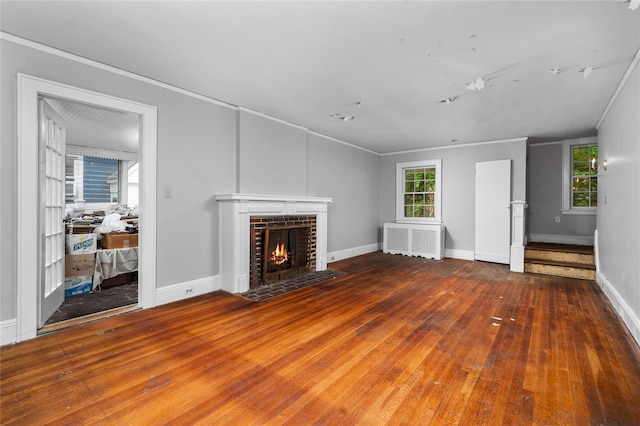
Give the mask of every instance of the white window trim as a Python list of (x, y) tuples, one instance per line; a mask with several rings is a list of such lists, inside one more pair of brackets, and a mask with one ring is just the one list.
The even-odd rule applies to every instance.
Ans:
[(571, 189), (571, 171), (572, 167), (571, 160), (571, 151), (573, 147), (584, 146), (597, 145), (597, 137), (589, 137), (585, 138), (566, 140), (562, 140), (562, 208), (561, 213), (571, 215), (596, 215), (597, 211), (597, 207), (571, 207), (571, 198), (572, 194)]
[[(442, 182), (442, 159), (436, 159), (432, 160), (427, 160), (408, 162), (396, 163), (396, 217), (395, 221), (398, 223), (417, 223), (442, 224), (441, 208)], [(435, 167), (436, 171), (436, 180), (435, 203), (434, 210), (435, 218), (417, 218), (413, 217), (409, 218), (404, 216), (404, 169), (411, 168), (418, 168), (421, 167)]]

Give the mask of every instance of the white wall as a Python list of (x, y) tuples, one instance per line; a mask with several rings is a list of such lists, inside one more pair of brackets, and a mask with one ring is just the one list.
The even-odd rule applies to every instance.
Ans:
[(378, 182), (381, 160), (380, 155), (352, 148), (330, 139), (310, 133), (308, 143), (308, 196), (333, 196), (333, 203), (328, 206), (328, 242), (329, 262), (379, 249), (378, 227), (379, 223), (379, 193)]
[(599, 185), (597, 219), (599, 267), (597, 280), (638, 343), (640, 342), (640, 172), (640, 68), (637, 64), (637, 55), (635, 68), (619, 93), (599, 128), (599, 158), (608, 160), (608, 167), (606, 171), (601, 170), (599, 176)]
[[(235, 186), (235, 111), (130, 78), (7, 41), (2, 39), (1, 84), (2, 95), (1, 138), (1, 190), (2, 210), (1, 237), (2, 251), (0, 285), (0, 320), (5, 321), (16, 317), (16, 271), (17, 220), (15, 207), (17, 202), (17, 148), (16, 123), (17, 99), (16, 76), (18, 72), (158, 107), (157, 185), (159, 191), (157, 205), (157, 288), (204, 277), (210, 277), (218, 274), (217, 219), (217, 205), (213, 198), (214, 192), (232, 192)], [(173, 198), (162, 198), (164, 186), (172, 186)]]
[(270, 118), (242, 110), (238, 114), (238, 187), (237, 192), (251, 194), (288, 195), (307, 195), (307, 130)]
[(512, 179), (511, 200), (526, 200), (526, 138), (514, 140), (515, 141), (472, 144), (465, 146), (426, 150), (383, 156), (380, 183), (381, 193), (380, 200), (381, 224), (395, 221), (395, 183), (396, 163), (401, 162), (435, 159), (442, 159), (442, 219), (446, 229), (445, 249), (448, 256), (454, 257), (473, 258), (475, 243), (474, 238), (475, 230), (474, 226), (475, 216), (474, 206), (475, 188), (475, 163), (481, 161), (511, 159)]
[(251, 194), (294, 195), (330, 197), (334, 200), (328, 207), (328, 243), (329, 261), (378, 249), (379, 195), (377, 187), (380, 159), (378, 155), (311, 132), (303, 128), (269, 117), (240, 109), (238, 125), (238, 192)]
[[(0, 242), (0, 332), (17, 317), (16, 227), (17, 179), (17, 72), (154, 106), (158, 109), (157, 183), (157, 292), (160, 304), (185, 296), (181, 285), (197, 286), (214, 281), (219, 274), (219, 242), (218, 209), (214, 194), (236, 192), (323, 196), (335, 198), (329, 213), (329, 250), (348, 254), (364, 245), (373, 244), (377, 249), (378, 198), (376, 185), (378, 174), (379, 156), (333, 140), (312, 135), (305, 129), (274, 119), (186, 93), (81, 62), (47, 49), (34, 48), (3, 39), (0, 46), (2, 53), (0, 84), (1, 91), (0, 198), (1, 235)], [(165, 187), (171, 187), (172, 198), (164, 198)], [(358, 219), (353, 218), (356, 207), (361, 213)]]

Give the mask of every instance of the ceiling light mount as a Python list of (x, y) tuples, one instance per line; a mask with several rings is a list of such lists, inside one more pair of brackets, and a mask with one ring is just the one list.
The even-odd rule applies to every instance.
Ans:
[(485, 82), (482, 77), (478, 77), (476, 80), (466, 85), (466, 89), (470, 90), (479, 91), (485, 88)]
[(329, 117), (344, 121), (345, 122), (351, 121), (351, 120), (355, 119), (355, 117), (351, 115), (347, 115), (339, 113), (333, 113), (335, 114), (331, 114)]

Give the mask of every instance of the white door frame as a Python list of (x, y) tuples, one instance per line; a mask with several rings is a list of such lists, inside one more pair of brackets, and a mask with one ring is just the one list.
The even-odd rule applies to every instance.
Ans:
[(38, 279), (37, 252), (39, 245), (40, 231), (36, 225), (39, 213), (38, 206), (39, 183), (38, 176), (38, 96), (49, 96), (58, 97), (138, 114), (141, 116), (140, 154), (140, 189), (139, 268), (140, 274), (138, 304), (144, 309), (155, 306), (156, 260), (156, 191), (157, 107), (147, 105), (18, 73), (17, 96), (18, 173), (17, 238), (17, 311), (16, 326), (17, 342), (36, 337), (37, 332), (38, 296), (41, 284)]

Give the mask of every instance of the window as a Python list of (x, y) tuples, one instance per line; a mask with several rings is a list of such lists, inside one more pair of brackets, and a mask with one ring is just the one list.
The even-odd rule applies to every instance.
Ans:
[(66, 203), (73, 203), (77, 200), (83, 200), (87, 203), (111, 203), (118, 202), (119, 198), (119, 160), (94, 157), (71, 154), (66, 154), (66, 188), (65, 195)]
[(123, 160), (90, 156), (79, 154), (67, 153), (65, 161), (65, 204), (74, 204), (78, 199), (93, 208), (104, 208), (114, 203), (123, 203), (134, 206), (138, 205), (138, 162), (133, 160)]
[(397, 163), (397, 177), (396, 222), (441, 222), (441, 159), (435, 160), (401, 163)]
[(579, 147), (572, 147), (572, 193), (571, 208), (582, 207), (597, 207), (597, 170), (598, 146), (581, 146)]
[(598, 159), (598, 146), (595, 138), (585, 138), (576, 140), (563, 141), (563, 208), (562, 212), (565, 214), (595, 214), (597, 205), (597, 197), (598, 179), (597, 175)]

